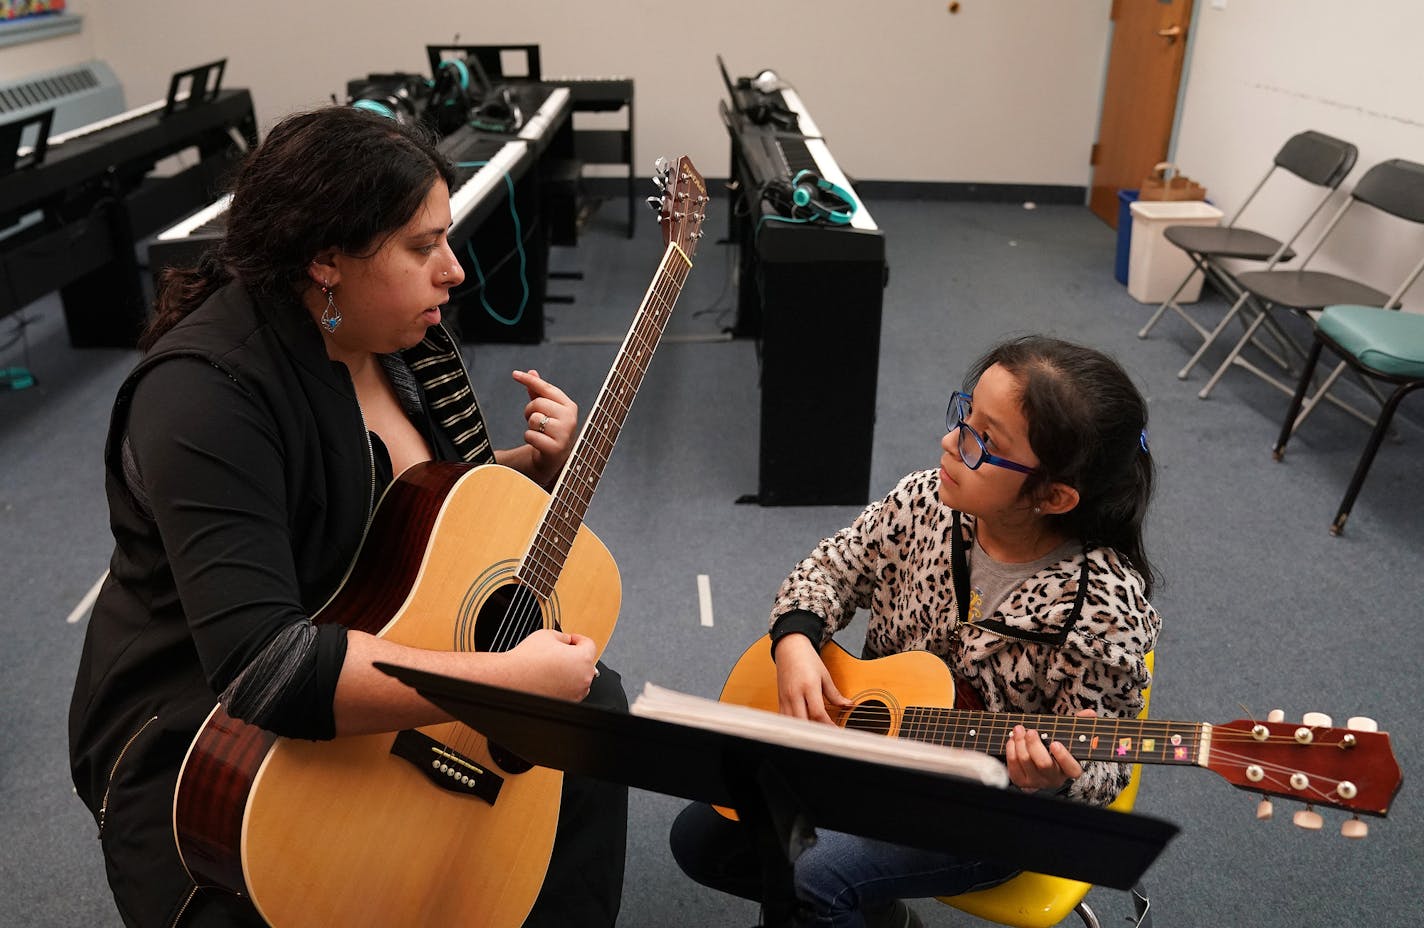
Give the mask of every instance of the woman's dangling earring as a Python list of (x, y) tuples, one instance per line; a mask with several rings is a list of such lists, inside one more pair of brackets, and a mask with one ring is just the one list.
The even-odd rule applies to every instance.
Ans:
[(329, 334), (335, 332), (342, 322), (342, 316), (334, 301), (334, 291), (324, 284), (321, 288), (327, 299), (327, 304), (320, 317), (320, 322)]

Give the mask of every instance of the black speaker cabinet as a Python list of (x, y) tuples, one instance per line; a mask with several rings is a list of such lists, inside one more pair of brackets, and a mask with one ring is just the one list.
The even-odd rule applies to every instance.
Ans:
[(838, 261), (833, 245), (860, 236), (853, 230), (826, 230), (831, 250), (795, 248), (783, 255), (775, 239), (806, 235), (811, 229), (764, 229), (758, 243), (755, 282), (760, 297), (761, 359), (761, 405), (758, 501), (761, 505), (867, 504), (876, 404), (881, 314), (885, 269), (882, 249), (878, 260), (865, 260), (861, 247), (853, 248)]

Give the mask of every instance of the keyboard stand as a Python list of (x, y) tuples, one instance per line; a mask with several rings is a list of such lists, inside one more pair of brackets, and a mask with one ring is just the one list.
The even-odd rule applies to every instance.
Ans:
[[(28, 117), (0, 125), (0, 176), (31, 168), (45, 162), (54, 110), (49, 109)], [(36, 138), (31, 146), (22, 146), (21, 139), (30, 127), (34, 127)]]

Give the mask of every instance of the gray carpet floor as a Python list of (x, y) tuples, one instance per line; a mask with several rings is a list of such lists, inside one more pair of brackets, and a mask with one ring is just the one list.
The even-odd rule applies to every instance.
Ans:
[[(1283, 708), (1292, 720), (1309, 710), (1378, 718), (1405, 772), (1424, 761), (1421, 687), (1424, 509), (1420, 401), (1385, 445), (1342, 538), (1326, 532), (1366, 437), (1366, 427), (1331, 408), (1321, 408), (1298, 433), (1283, 464), (1269, 455), (1287, 398), (1240, 369), (1231, 371), (1207, 402), (1196, 397), (1206, 372), (1180, 382), (1175, 375), (1197, 340), (1181, 321), (1167, 318), (1146, 341), (1134, 335), (1150, 313), (1111, 278), (1114, 234), (1082, 208), (890, 201), (870, 204), (887, 237), (891, 275), (885, 295), (871, 493), (882, 494), (905, 472), (935, 464), (946, 399), (973, 358), (1003, 336), (1042, 330), (1104, 348), (1121, 359), (1149, 399), (1159, 488), (1149, 523), (1149, 550), (1167, 579), (1154, 601), (1164, 617), (1153, 715), (1219, 723)], [(771, 594), (786, 572), (817, 540), (853, 519), (855, 506), (764, 508), (735, 502), (757, 482), (758, 374), (754, 342), (721, 338), (735, 302), (729, 249), (708, 237), (586, 520), (612, 551), (623, 574), (623, 611), (607, 655), (634, 695), (646, 680), (713, 697), (737, 655), (764, 630)], [(65, 712), (86, 617), (75, 609), (104, 571), (110, 547), (99, 462), (112, 391), (135, 359), (131, 351), (69, 349), (56, 297), (0, 322), (0, 346), (28, 319), (23, 341), (0, 348), (0, 366), (28, 365), (39, 379), (33, 389), (0, 395), (0, 625), (11, 635), (0, 685), (0, 818), (7, 834), (0, 852), (0, 923), (35, 926), (116, 925), (90, 818), (72, 794), (65, 759)], [(1137, 809), (1183, 829), (1146, 875), (1157, 926), (1391, 926), (1416, 924), (1424, 842), (1417, 792), (1405, 785), (1387, 819), (1372, 819), (1369, 839), (1353, 843), (1337, 834), (1342, 815), (1328, 812), (1321, 833), (1292, 827), (1290, 803), (1278, 802), (1275, 821), (1257, 822), (1254, 799), (1205, 769), (1148, 767)], [(512, 444), (519, 434), (521, 393), (508, 371), (533, 366), (590, 405), (661, 253), (649, 221), (632, 241), (622, 238), (621, 202), (598, 213), (577, 249), (555, 249), (553, 268), (585, 272), (580, 282), (555, 281), (576, 302), (548, 306), (548, 340), (539, 346), (471, 345), (467, 356), (497, 440)], [(681, 801), (635, 791), (622, 919), (624, 926), (752, 925), (756, 907), (697, 887), (680, 875), (665, 849), (667, 828)], [(1109, 925), (1131, 911), (1124, 893), (1097, 888), (1090, 897)], [(913, 906), (931, 927), (979, 923), (943, 906), (923, 899)], [(713, 626), (700, 623), (697, 576), (709, 577)], [(838, 448), (831, 436), (812, 452), (816, 467), (838, 467)], [(1225, 308), (1209, 296), (1193, 310), (1210, 319)], [(842, 637), (854, 651), (861, 628), (856, 622)]]

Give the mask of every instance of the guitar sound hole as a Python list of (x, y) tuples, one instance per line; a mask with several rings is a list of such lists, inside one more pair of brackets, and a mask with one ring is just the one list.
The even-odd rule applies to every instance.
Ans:
[(884, 702), (872, 700), (854, 706), (846, 719), (845, 728), (870, 732), (875, 734), (888, 735), (891, 721), (888, 707)]
[[(488, 652), (500, 652), (510, 650), (530, 634), (543, 627), (543, 612), (537, 595), (527, 587), (517, 582), (498, 587), (483, 604), (476, 618), (475, 640), (476, 650)], [(498, 767), (510, 774), (522, 773), (532, 768), (531, 764), (502, 746), (491, 742), (488, 747), (491, 758)]]
[(490, 652), (508, 651), (533, 632), (543, 627), (543, 612), (537, 594), (521, 584), (511, 583), (495, 589), (480, 609), (476, 619), (475, 640), (476, 650)]

